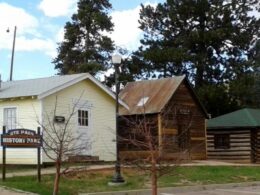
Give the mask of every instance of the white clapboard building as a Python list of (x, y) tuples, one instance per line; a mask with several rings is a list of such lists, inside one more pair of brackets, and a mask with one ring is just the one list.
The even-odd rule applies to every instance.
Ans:
[[(82, 140), (78, 140), (78, 143), (88, 140), (89, 147), (80, 152), (84, 155), (98, 157), (100, 160), (111, 161), (115, 160), (115, 152), (116, 148), (115, 137), (115, 96), (113, 92), (94, 78), (94, 77), (87, 73), (61, 76), (56, 76), (45, 78), (25, 80), (2, 82), (0, 89), (0, 124), (2, 133), (2, 126), (6, 126), (6, 130), (15, 129), (30, 129), (36, 131), (38, 126), (46, 121), (46, 116), (51, 117), (56, 107), (55, 115), (50, 119), (53, 120), (57, 116), (57, 120), (67, 120), (68, 115), (70, 115), (72, 107), (77, 103), (75, 115), (71, 120), (73, 125), (72, 130), (77, 134), (82, 134)], [(37, 164), (37, 149), (31, 148), (7, 148), (7, 164)], [(42, 151), (42, 163), (50, 161)], [(121, 106), (128, 107), (120, 99), (119, 101)], [(2, 148), (0, 153), (2, 156)]]

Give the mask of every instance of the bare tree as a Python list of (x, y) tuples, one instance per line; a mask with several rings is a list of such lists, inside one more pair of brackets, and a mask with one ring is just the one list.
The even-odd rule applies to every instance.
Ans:
[(59, 186), (60, 178), (63, 173), (61, 170), (62, 164), (65, 160), (67, 160), (70, 155), (74, 155), (79, 153), (79, 152), (88, 148), (90, 143), (89, 141), (84, 143), (79, 144), (79, 140), (83, 137), (81, 134), (75, 134), (75, 121), (76, 123), (75, 116), (78, 111), (78, 103), (80, 99), (76, 102), (69, 106), (66, 116), (64, 116), (65, 120), (59, 122), (55, 120), (55, 115), (60, 114), (58, 111), (58, 99), (56, 95), (54, 107), (52, 111), (44, 111), (43, 121), (37, 121), (42, 128), (43, 132), (43, 150), (46, 156), (51, 160), (55, 162), (56, 171), (55, 176), (53, 191), (53, 195), (57, 195), (59, 192)]
[[(193, 114), (190, 108), (184, 108), (180, 114), (180, 105), (175, 105), (170, 106), (166, 106), (166, 109), (159, 115), (149, 115), (145, 113), (145, 107), (143, 107), (143, 114), (133, 116), (121, 117), (120, 126), (125, 128), (120, 128), (120, 148), (122, 156), (122, 160), (126, 163), (137, 167), (144, 171), (148, 172), (150, 176), (152, 193), (153, 195), (157, 195), (158, 191), (158, 178), (171, 172), (170, 170), (179, 165), (182, 160), (190, 160), (190, 153), (191, 149), (189, 139), (189, 131), (192, 124)], [(162, 132), (166, 132), (169, 121), (169, 117), (171, 120), (178, 129), (178, 133), (173, 135), (166, 134), (162, 133), (160, 136), (157, 129), (160, 128)], [(128, 152), (125, 157), (123, 154), (124, 151), (130, 152), (135, 151), (132, 155), (132, 160)], [(161, 127), (157, 126), (161, 123)], [(160, 123), (157, 122), (161, 119)]]

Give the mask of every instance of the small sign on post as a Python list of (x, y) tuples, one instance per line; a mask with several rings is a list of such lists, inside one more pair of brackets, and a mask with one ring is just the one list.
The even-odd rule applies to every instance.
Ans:
[(35, 130), (23, 129), (15, 129), (9, 130), (6, 133), (6, 129), (4, 125), (3, 129), (3, 133), (1, 136), (1, 143), (3, 151), (2, 159), (3, 163), (2, 172), (2, 177), (3, 181), (5, 180), (6, 168), (6, 149), (7, 147), (16, 148), (37, 148), (37, 166), (38, 180), (40, 183), (41, 179), (41, 172), (40, 168), (41, 160), (41, 156), (40, 152), (41, 152), (42, 141), (42, 137), (40, 133), (40, 127), (37, 128), (37, 134)]

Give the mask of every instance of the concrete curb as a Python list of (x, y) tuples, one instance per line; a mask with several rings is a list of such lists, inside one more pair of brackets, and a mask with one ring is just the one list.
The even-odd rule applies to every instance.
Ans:
[(38, 194), (30, 192), (25, 191), (18, 189), (5, 186), (0, 186), (1, 189), (2, 187), (2, 189), (10, 191), (15, 193), (19, 193), (27, 195), (38, 195)]
[[(260, 182), (259, 181), (257, 182), (250, 182), (238, 183), (220, 184), (200, 185), (194, 186), (174, 187), (161, 188), (159, 189), (159, 193), (178, 193), (199, 191), (208, 190), (212, 190), (220, 188), (223, 189), (228, 189), (236, 187), (243, 187), (256, 186), (260, 186)], [(79, 195), (149, 195), (151, 194), (151, 190), (147, 189), (142, 189), (138, 190), (120, 191), (107, 192), (87, 193), (79, 193)]]

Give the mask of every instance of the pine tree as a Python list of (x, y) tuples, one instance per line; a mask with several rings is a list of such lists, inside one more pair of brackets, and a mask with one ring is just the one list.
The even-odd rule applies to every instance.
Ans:
[(73, 14), (70, 21), (66, 23), (65, 30), (64, 41), (59, 44), (58, 51), (58, 56), (54, 59), (55, 69), (57, 69), (60, 74), (66, 74), (75, 73), (88, 72), (94, 75), (100, 71), (104, 71), (109, 67), (109, 63), (111, 55), (114, 49), (113, 42), (109, 37), (103, 34), (112, 32), (113, 28), (113, 23), (111, 22), (111, 18), (108, 14), (108, 10), (112, 8), (112, 7), (108, 0), (79, 0), (77, 13)]
[(246, 1), (242, 0), (222, 1), (196, 0), (185, 0), (181, 1), (175, 0), (167, 0), (166, 3), (158, 4), (156, 8), (149, 6), (143, 6), (140, 15), (140, 27), (144, 32), (144, 38), (141, 40), (142, 46), (137, 53), (147, 61), (151, 63), (151, 69), (159, 72), (161, 76), (165, 77), (183, 73), (190, 73), (195, 82), (195, 85), (199, 87), (205, 83), (211, 83), (217, 81), (222, 81), (231, 76), (230, 74), (233, 67), (239, 61), (246, 59), (240, 56), (245, 56), (250, 47), (259, 35), (260, 20), (248, 15), (248, 12), (252, 10), (259, 2), (256, 0), (250, 0)]
[[(250, 53), (250, 49), (260, 37), (260, 20), (248, 13), (256, 8), (260, 5), (259, 0), (225, 0), (221, 1), (217, 0), (166, 0), (166, 3), (160, 3), (155, 7), (142, 5), (139, 22), (140, 26), (144, 33), (144, 37), (141, 41), (141, 47), (134, 53), (134, 57), (144, 61), (143, 67), (146, 71), (148, 76), (165, 77), (182, 74), (186, 74), (194, 85), (199, 94), (205, 94), (206, 91), (217, 96), (222, 96), (225, 88), (230, 82), (238, 79), (241, 74), (253, 70), (254, 58)], [(202, 101), (213, 104), (220, 103), (205, 99), (205, 96), (201, 96)], [(212, 85), (218, 85), (221, 90), (209, 91)], [(213, 113), (221, 113), (213, 109), (214, 106), (208, 105), (209, 112)], [(235, 101), (232, 96), (226, 95), (231, 101), (232, 109)], [(250, 65), (246, 62), (252, 60)]]

